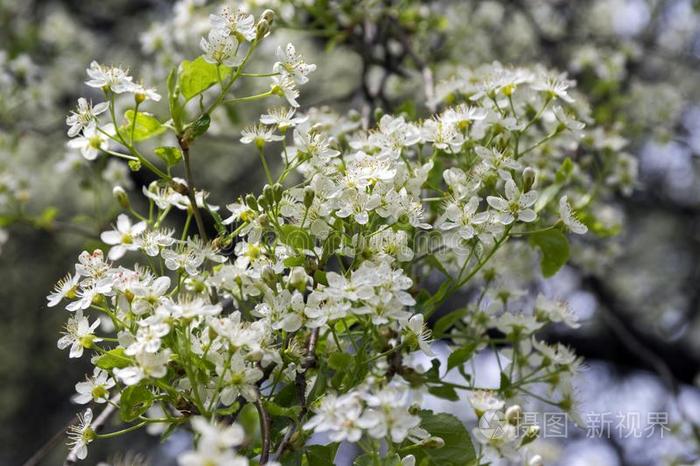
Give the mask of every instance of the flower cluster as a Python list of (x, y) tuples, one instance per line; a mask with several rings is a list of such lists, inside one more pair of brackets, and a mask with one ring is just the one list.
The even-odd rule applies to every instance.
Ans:
[[(74, 272), (60, 281), (48, 299), (51, 307), (64, 303), (71, 316), (59, 344), (75, 359), (90, 351), (94, 374), (76, 386), (76, 403), (111, 403), (130, 426), (111, 434), (98, 434), (84, 426), (76, 428), (75, 454), (84, 458), (88, 442), (150, 425), (191, 426), (197, 446), (180, 458), (180, 465), (274, 463), (302, 451), (312, 435), (328, 434), (327, 454), (334, 455), (340, 441), (356, 442), (375, 463), (383, 443), (388, 457), (408, 466), (430, 457), (422, 451), (404, 455), (405, 448), (441, 449), (446, 443), (439, 435), (445, 424), (468, 437), (466, 429), (453, 415), (421, 410), (423, 393), (454, 400), (458, 390), (478, 391), (472, 402), (479, 420), (495, 418), (504, 428), (496, 439), (480, 424), (473, 436), (483, 446), (478, 456), (525, 456), (527, 442), (511, 433), (511, 412), (500, 412), (504, 402), (486, 399), (464, 367), (478, 352), (493, 347), (493, 338), (509, 343), (508, 363), (499, 363), (504, 382), (500, 396), (514, 402), (522, 390), (541, 388), (541, 378), (561, 394), (560, 409), (573, 411), (570, 381), (580, 362), (567, 348), (542, 344), (534, 334), (548, 323), (578, 324), (564, 305), (541, 296), (526, 313), (525, 300), (515, 289), (498, 288), (498, 273), (485, 267), (501, 251), (511, 253), (528, 239), (530, 256), (542, 266), (533, 278), (552, 275), (566, 263), (569, 254), (567, 232), (585, 235), (593, 224), (592, 197), (583, 195), (603, 179), (600, 189), (616, 189), (615, 178), (581, 176), (589, 155), (576, 152), (585, 132), (585, 108), (575, 107), (574, 83), (563, 75), (542, 69), (510, 68), (496, 63), (443, 82), (436, 87), (436, 112), (423, 118), (406, 115), (377, 114), (376, 126), (352, 114), (341, 116), (323, 109), (298, 110), (299, 85), (305, 84), (316, 67), (305, 62), (292, 44), (278, 49), (271, 73), (246, 73), (245, 66), (269, 33), (275, 16), (268, 10), (258, 16), (225, 8), (210, 18), (210, 31), (201, 41), (203, 55), (174, 69), (167, 80), (169, 119), (140, 110), (142, 102), (161, 98), (154, 91), (135, 84), (124, 69), (91, 64), (88, 85), (103, 90), (105, 101), (94, 106), (83, 98), (67, 120), (72, 142), (88, 160), (102, 155), (127, 161), (131, 170), (148, 170), (158, 179), (142, 190), (148, 209), (141, 213), (122, 189), (114, 192), (122, 210), (113, 229), (99, 235), (107, 249), (80, 253)], [(240, 142), (259, 157), (267, 182), (259, 193), (249, 193), (226, 205), (227, 215), (208, 201), (209, 194), (194, 184), (191, 167), (199, 138), (205, 137), (216, 109), (274, 98), (288, 104), (262, 113), (257, 123), (241, 131)], [(455, 346), (448, 367), (458, 367), (467, 385), (447, 382), (431, 347), (432, 337), (449, 337)], [(270, 90), (249, 96), (229, 96), (242, 80), (253, 82), (271, 77)], [(119, 124), (115, 94), (135, 95)], [(249, 432), (231, 421), (252, 416), (261, 428)], [(432, 369), (423, 370), (413, 363), (417, 356), (432, 358)], [(465, 309), (450, 309), (449, 297), (464, 297)], [(160, 141), (150, 157), (141, 141)], [(443, 314), (434, 333), (427, 326), (430, 318)], [(465, 444), (449, 446), (470, 455), (474, 451)], [(180, 210), (184, 223), (170, 214)]]
[(417, 443), (427, 439), (430, 435), (424, 430), (419, 428), (420, 417), (411, 413), (410, 407), (418, 403), (420, 399), (412, 399), (410, 386), (398, 376), (383, 388), (373, 387), (371, 382), (366, 382), (349, 392), (339, 396), (331, 394), (326, 396), (315, 410), (316, 414), (304, 425), (304, 429), (312, 429), (318, 432), (329, 432), (330, 439), (334, 442), (346, 441), (357, 442), (364, 433), (375, 439), (390, 438), (393, 443), (400, 443), (409, 438)]

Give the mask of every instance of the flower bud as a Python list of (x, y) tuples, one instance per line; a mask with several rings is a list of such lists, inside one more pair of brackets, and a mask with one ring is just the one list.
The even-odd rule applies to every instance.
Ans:
[(522, 408), (518, 405), (513, 405), (508, 407), (505, 412), (505, 416), (506, 420), (509, 424), (517, 426), (521, 422), (522, 416)]
[(261, 273), (261, 277), (266, 284), (272, 288), (275, 289), (276, 278), (276, 274), (273, 269), (269, 266), (265, 266), (262, 271)]
[(188, 187), (185, 181), (179, 178), (173, 178), (170, 182), (170, 187), (176, 192), (183, 195), (187, 195), (188, 193)]
[(421, 445), (426, 448), (431, 448), (438, 449), (444, 447), (445, 443), (445, 441), (440, 437), (433, 436), (421, 442)]
[(540, 430), (539, 426), (533, 425), (528, 427), (521, 441), (521, 446), (524, 446), (532, 442), (538, 438)]
[(289, 285), (297, 290), (302, 291), (305, 289), (308, 277), (303, 267), (297, 267), (292, 267), (289, 274)]
[(118, 202), (120, 206), (124, 209), (128, 209), (130, 205), (129, 199), (127, 194), (125, 190), (120, 186), (114, 186), (112, 193), (114, 197)]
[(212, 247), (219, 251), (223, 250), (227, 248), (231, 245), (232, 241), (231, 237), (225, 236), (220, 236), (215, 238), (212, 242)]
[(137, 93), (135, 94), (134, 95), (134, 99), (137, 105), (139, 105), (146, 100), (146, 98), (145, 94), (141, 93)]
[(275, 202), (275, 198), (274, 194), (273, 187), (269, 185), (265, 185), (263, 189), (263, 195), (268, 205), (272, 206)]
[(536, 179), (536, 171), (531, 167), (527, 167), (522, 171), (523, 187), (523, 191), (528, 191), (534, 186)]
[(257, 23), (256, 28), (256, 39), (259, 40), (265, 37), (269, 34), (270, 30), (270, 24), (267, 20), (263, 19), (262, 19)]
[(245, 198), (245, 202), (248, 207), (252, 210), (257, 211), (258, 209), (258, 205), (255, 197), (251, 194), (247, 194)]
[(284, 187), (279, 183), (275, 183), (275, 185), (273, 185), (273, 196), (275, 203), (279, 203), (282, 199), (284, 191)]
[(272, 25), (274, 21), (275, 15), (274, 11), (269, 9), (267, 9), (262, 12), (261, 16), (261, 20), (265, 20), (266, 21), (271, 25)]
[(377, 107), (374, 112), (374, 115), (375, 121), (379, 121), (384, 114), (385, 114), (384, 110), (380, 107)]
[(309, 209), (313, 202), (315, 196), (315, 192), (313, 188), (307, 185), (304, 189), (304, 197), (303, 201), (305, 208)]
[(141, 162), (137, 160), (130, 160), (128, 163), (128, 165), (131, 171), (136, 172), (138, 172), (141, 168)]

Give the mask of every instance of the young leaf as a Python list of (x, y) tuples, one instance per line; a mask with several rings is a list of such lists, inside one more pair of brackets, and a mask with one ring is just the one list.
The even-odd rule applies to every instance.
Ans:
[(444, 399), (451, 401), (459, 401), (459, 396), (454, 388), (450, 386), (442, 385), (444, 386), (433, 386), (428, 388), (429, 393), (439, 398)]
[(452, 368), (464, 365), (472, 356), (476, 350), (477, 344), (473, 342), (469, 342), (466, 346), (458, 348), (449, 355), (448, 360), (448, 370), (449, 372)]
[(132, 359), (125, 355), (123, 348), (116, 348), (105, 353), (96, 358), (94, 362), (95, 365), (105, 370), (110, 370), (116, 368), (122, 368), (132, 365)]
[(313, 245), (311, 237), (306, 229), (292, 225), (282, 225), (281, 228), (280, 234), (282, 242), (298, 250), (311, 249)]
[(204, 114), (186, 128), (183, 138), (190, 143), (202, 135), (208, 130), (211, 121), (209, 114)]
[(177, 164), (182, 158), (182, 153), (179, 148), (167, 146), (158, 147), (154, 150), (155, 154), (169, 166), (173, 166)]
[(555, 175), (555, 181), (560, 184), (565, 183), (570, 177), (573, 172), (574, 165), (571, 159), (568, 156), (562, 163)]
[(134, 125), (134, 111), (130, 109), (125, 112), (124, 117), (126, 121), (120, 128), (120, 133), (128, 140), (132, 140), (132, 128), (133, 130), (133, 142), (136, 142), (148, 139), (164, 132), (166, 128), (151, 114), (144, 112), (139, 112), (136, 116), (136, 120)]
[(295, 418), (299, 415), (301, 409), (299, 406), (287, 407), (283, 407), (272, 401), (265, 401), (264, 404), (266, 411), (272, 416)]
[(352, 355), (346, 353), (338, 352), (334, 352), (329, 355), (328, 362), (328, 366), (333, 369), (337, 371), (343, 371), (348, 369), (352, 365), (353, 361)]
[(529, 235), (529, 240), (532, 245), (538, 247), (541, 251), (541, 256), (540, 265), (544, 277), (550, 277), (557, 273), (562, 266), (569, 260), (569, 244), (567, 238), (561, 231), (554, 229), (544, 231), (538, 232)]
[(445, 315), (437, 320), (433, 329), (433, 336), (436, 338), (443, 336), (452, 326), (467, 314), (468, 310), (466, 308), (455, 310), (450, 312)]
[(227, 78), (231, 72), (230, 68), (223, 66), (218, 66), (218, 73), (216, 65), (206, 62), (202, 56), (192, 61), (184, 60), (180, 66), (180, 70), (178, 78), (181, 93), (187, 101), (203, 92), (218, 82), (220, 77), (223, 80)]
[(181, 133), (183, 108), (180, 102), (179, 96), (180, 94), (178, 84), (178, 67), (173, 67), (167, 77), (168, 99), (170, 113), (176, 130), (178, 134)]
[(284, 266), (287, 267), (291, 267), (300, 266), (304, 265), (304, 264), (306, 260), (305, 256), (301, 255), (296, 255), (298, 256), (293, 256), (286, 258), (283, 262)]
[(147, 411), (152, 404), (153, 400), (153, 394), (143, 385), (134, 385), (126, 388), (122, 393), (119, 404), (120, 416), (121, 420), (125, 422), (131, 422)]
[[(402, 465), (401, 459), (398, 454), (394, 454), (383, 458), (380, 458), (378, 462), (376, 458), (369, 454), (364, 454), (354, 459), (353, 466), (400, 466)], [(310, 462), (310, 466), (317, 464)]]

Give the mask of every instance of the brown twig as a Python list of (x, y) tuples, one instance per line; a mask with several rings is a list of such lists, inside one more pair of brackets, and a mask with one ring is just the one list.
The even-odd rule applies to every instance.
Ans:
[(306, 396), (306, 371), (316, 365), (316, 358), (315, 349), (318, 339), (319, 333), (319, 329), (315, 328), (309, 337), (304, 358), (301, 364), (303, 370), (296, 375), (295, 384), (297, 388), (297, 392), (301, 408), (298, 418), (299, 422), (291, 425), (279, 445), (275, 453), (275, 459), (278, 460), (287, 448), (296, 429), (308, 412), (308, 406)]
[(52, 437), (39, 448), (28, 460), (23, 463), (23, 466), (37, 466), (44, 457), (48, 455), (51, 450), (56, 446), (65, 435), (67, 429), (76, 422), (78, 416), (73, 416), (69, 422), (55, 433)]
[(196, 201), (194, 182), (191, 169), (189, 147), (187, 143), (180, 138), (179, 142), (183, 155), (185, 167), (185, 175), (187, 183), (187, 195), (191, 205), (192, 212), (196, 222), (200, 236), (205, 241), (209, 240), (206, 231), (199, 207)]
[(262, 440), (262, 450), (260, 458), (260, 464), (264, 465), (268, 462), (270, 451), (270, 420), (269, 415), (262, 404), (260, 392), (258, 390), (258, 397), (255, 403), (260, 419), (260, 424)]

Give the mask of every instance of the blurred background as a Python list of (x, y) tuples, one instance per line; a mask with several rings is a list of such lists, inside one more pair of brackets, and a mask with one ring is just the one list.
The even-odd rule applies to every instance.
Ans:
[[(618, 466), (626, 465), (699, 464), (700, 390), (700, 142), (700, 2), (689, 0), (519, 0), (507, 1), (243, 0), (228, 4), (258, 11), (270, 7), (279, 14), (275, 34), (261, 53), (268, 67), (277, 45), (291, 40), (317, 70), (302, 96), (302, 107), (319, 106), (329, 113), (353, 110), (370, 117), (376, 108), (422, 116), (429, 115), (431, 98), (440, 93), (443, 80), (462, 69), (496, 61), (506, 64), (540, 64), (568, 72), (591, 102), (591, 116), (602, 129), (592, 142), (629, 155), (628, 188), (616, 196), (602, 214), (611, 237), (577, 246), (576, 261), (539, 287), (568, 301), (584, 325), (573, 333), (554, 328), (546, 338), (568, 344), (588, 362), (578, 382), (580, 410), (585, 422), (587, 414), (609, 413), (609, 432), (600, 435), (570, 426), (567, 437), (545, 439), (538, 445), (547, 464)], [(89, 96), (84, 71), (91, 60), (128, 67), (147, 84), (163, 83), (168, 70), (182, 59), (196, 57), (199, 38), (208, 30), (208, 13), (222, 3), (199, 0), (0, 0), (0, 347), (0, 465), (21, 465), (69, 423), (77, 408), (69, 401), (88, 364), (70, 360), (55, 345), (66, 315), (47, 306), (45, 297), (82, 249), (101, 246), (95, 239), (119, 211), (110, 191), (117, 184), (129, 190), (133, 201), (150, 178), (116, 161), (90, 163), (66, 149), (65, 117), (79, 96)], [(198, 148), (194, 179), (206, 180), (211, 203), (222, 205), (263, 181), (257, 162), (238, 142), (241, 126), (251, 119), (231, 108), (214, 119), (210, 138)], [(116, 442), (98, 442), (85, 463), (92, 464), (128, 450), (145, 454), (153, 465), (172, 465), (183, 444), (175, 434), (167, 443), (136, 433)], [(667, 413), (667, 431), (650, 439), (627, 434), (617, 414), (640, 413), (640, 428), (649, 427), (651, 413)], [(65, 455), (64, 440), (57, 436), (42, 464), (60, 464)], [(483, 360), (485, 378), (493, 361)]]

